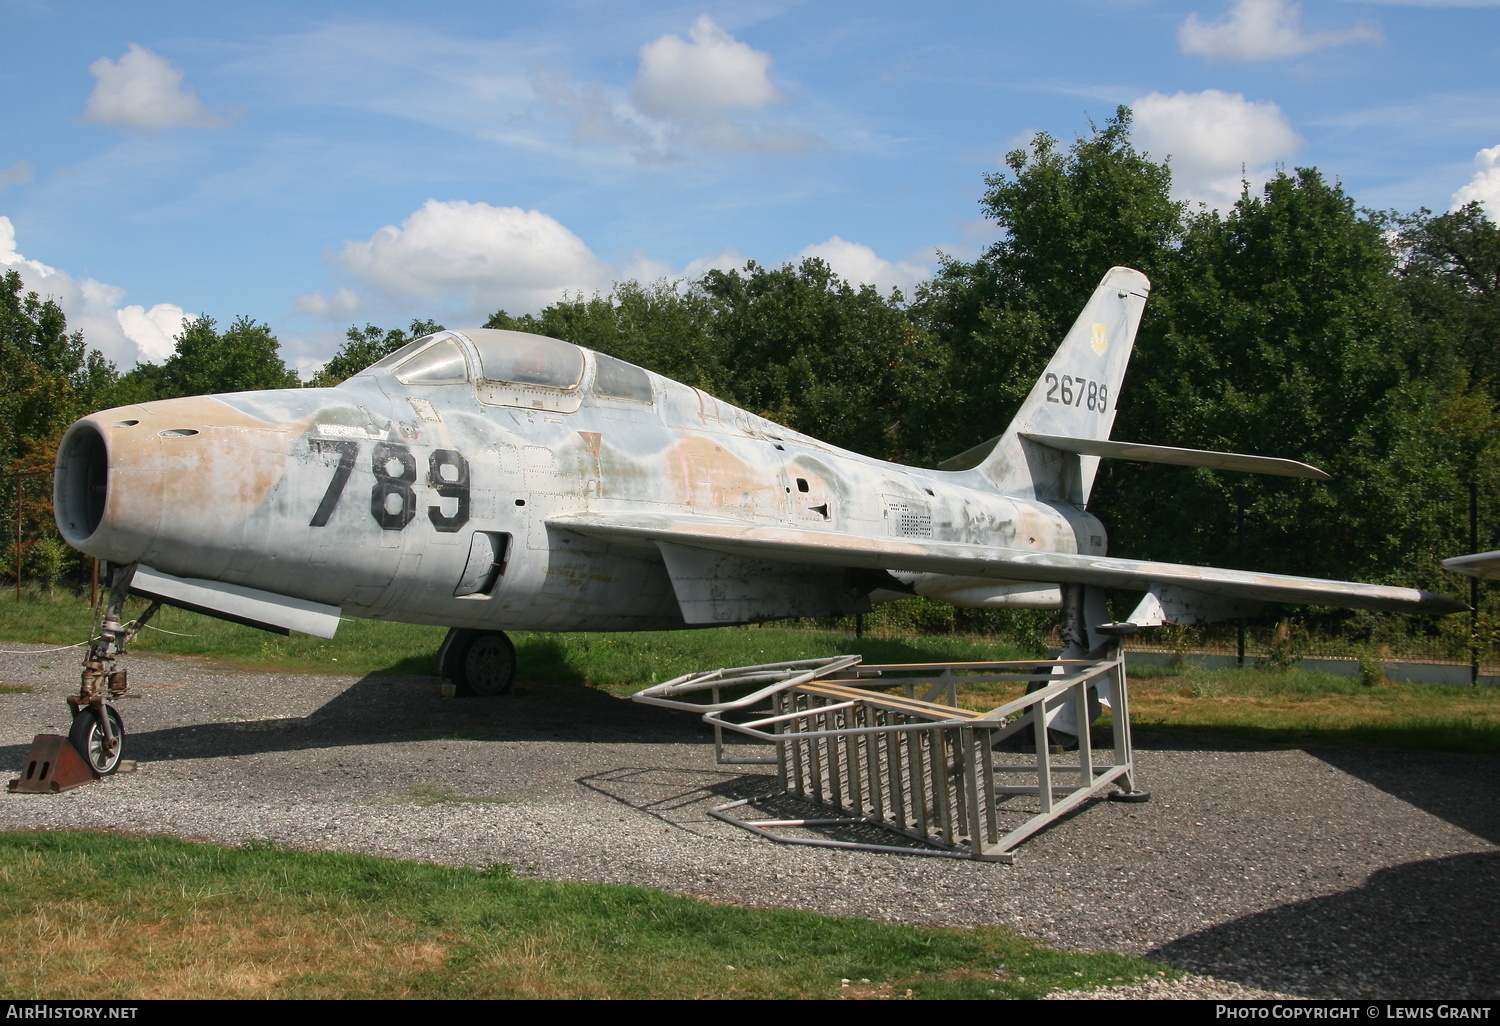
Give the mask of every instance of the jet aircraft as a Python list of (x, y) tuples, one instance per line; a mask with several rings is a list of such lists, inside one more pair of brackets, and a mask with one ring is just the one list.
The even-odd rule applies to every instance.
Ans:
[(1130, 351), (1151, 285), (1139, 271), (1117, 267), (1106, 274), (1004, 434), (933, 469), (897, 465), (839, 449), (650, 371), (557, 339), (504, 330), (443, 330), (416, 340), (333, 388), (261, 391), (150, 402), (96, 413), (73, 424), (60, 442), (55, 479), (56, 524), (71, 546), (116, 566), (115, 599), (75, 708), (73, 739), (99, 772), (112, 772), (120, 757), (122, 733), (104, 684), (129, 626), (115, 622), (124, 587), (157, 600), (272, 629), (331, 636), (341, 615), (447, 626), (439, 668), (465, 691), (494, 695), (510, 688), (516, 661), (506, 630), (628, 631), (713, 626), (866, 611), (872, 603), (916, 593), (958, 605), (1063, 609), (1070, 652), (1086, 652), (1102, 642), (1102, 587), (1149, 592), (1132, 619), (1141, 624), (1242, 615), (1245, 602), (1285, 602), (1438, 613), (1466, 608), (1450, 598), (1410, 589), (1109, 557), (1104, 526), (1086, 506), (1101, 457), (1319, 478), (1323, 472), (1294, 461), (1111, 441)]

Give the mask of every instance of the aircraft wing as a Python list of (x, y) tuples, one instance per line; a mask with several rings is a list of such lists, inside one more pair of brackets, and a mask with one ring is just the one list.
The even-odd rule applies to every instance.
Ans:
[(1147, 590), (1155, 584), (1172, 584), (1195, 591), (1257, 601), (1295, 603), (1406, 612), (1443, 613), (1466, 610), (1467, 605), (1442, 595), (1415, 589), (1110, 557), (866, 536), (687, 515), (603, 512), (566, 514), (548, 518), (549, 527), (624, 543), (674, 545), (749, 558), (812, 566), (894, 570), (1053, 583), (1074, 583), (1130, 590)]
[(1485, 579), (1500, 579), (1500, 550), (1488, 552), (1450, 558), (1442, 561), (1443, 567), (1454, 572)]

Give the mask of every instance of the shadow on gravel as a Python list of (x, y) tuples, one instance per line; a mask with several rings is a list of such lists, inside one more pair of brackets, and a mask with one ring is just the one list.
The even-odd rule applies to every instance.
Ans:
[(1332, 766), (1452, 824), (1494, 844), (1500, 844), (1500, 806), (1494, 799), (1500, 792), (1500, 759), (1494, 756), (1456, 755), (1437, 753), (1401, 753), (1354, 749), (1319, 749), (1309, 753)]
[(1294, 743), (1262, 744), (1209, 732), (1165, 729), (1153, 726), (1134, 730), (1135, 747), (1142, 750), (1223, 752), (1228, 753), (1299, 749), (1336, 768), (1491, 843), (1500, 845), (1500, 804), (1491, 799), (1500, 792), (1500, 758), (1492, 754), (1465, 754), (1351, 747), (1299, 746)]
[[(154, 761), (220, 757), (365, 744), (451, 739), (456, 740), (712, 744), (712, 736), (695, 716), (646, 706), (592, 688), (518, 684), (512, 694), (495, 698), (445, 698), (440, 696), (438, 679), (431, 677), (385, 677), (372, 675), (363, 678), (307, 717), (209, 723), (152, 730), (132, 730), (129, 705), (121, 706), (126, 728), (127, 758)], [(25, 745), (0, 746), (0, 766), (20, 766), (28, 749)]]
[(751, 797), (766, 790), (769, 778), (762, 774), (747, 774), (726, 770), (705, 770), (674, 768), (621, 767), (578, 778), (578, 783), (627, 807), (652, 816), (670, 827), (702, 837), (702, 807), (706, 802), (715, 805)]
[(1407, 864), (1377, 871), (1364, 886), (1343, 893), (1282, 906), (1185, 936), (1148, 952), (1146, 956), (1223, 979), (1314, 998), (1392, 997), (1442, 999), (1493, 999), (1500, 990), (1500, 942), (1494, 928), (1500, 912), (1500, 853), (1475, 853)]

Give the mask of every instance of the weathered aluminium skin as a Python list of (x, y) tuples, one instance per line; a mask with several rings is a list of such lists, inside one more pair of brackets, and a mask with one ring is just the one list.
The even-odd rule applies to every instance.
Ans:
[[(657, 629), (687, 626), (659, 551), (652, 543), (617, 543), (547, 526), (559, 514), (648, 512), (826, 532), (1070, 552), (1103, 550), (1103, 529), (1089, 513), (994, 495), (973, 471), (953, 473), (907, 468), (845, 452), (742, 411), (669, 379), (651, 374), (652, 404), (582, 394), (577, 412), (561, 413), (481, 405), (469, 384), (401, 386), (388, 373), (362, 374), (335, 388), (283, 390), (159, 401), (96, 413), (72, 427), (62, 453), (103, 445), (109, 481), (100, 525), (84, 537), (64, 518), (68, 539), (90, 554), (118, 563), (139, 562), (177, 576), (223, 581), (343, 607), (348, 615), (477, 628), (597, 630)], [(838, 571), (786, 569), (797, 578), (739, 620), (852, 611), (869, 607)], [(385, 529), (371, 512), (374, 448), (381, 444), (404, 446), (418, 469), (416, 515), (400, 530)], [(477, 530), (509, 536), (503, 575), (488, 596), (455, 597)], [(469, 464), (468, 519), (456, 532), (434, 523), (430, 509), (454, 519), (459, 499), (435, 494), (429, 466), (435, 450), (458, 452)], [(358, 446), (348, 480), (324, 525), (311, 524), (343, 457), (329, 442)]]
[[(958, 604), (1058, 607), (1063, 583), (1135, 587), (1169, 585), (1240, 598), (1445, 612), (1460, 604), (1419, 591), (1107, 558), (1104, 527), (1085, 507), (1099, 455), (1126, 455), (1126, 446), (1107, 442), (1133, 337), (1150, 287), (1142, 274), (1119, 268), (1110, 271), (1006, 434), (935, 471), (892, 464), (832, 447), (671, 380), (567, 344), (512, 332), (439, 332), (334, 388), (281, 390), (167, 400), (103, 411), (73, 424), (60, 447), (55, 499), (59, 528), (71, 545), (102, 559), (339, 607), (346, 615), (490, 630), (647, 630), (863, 611), (873, 601), (918, 592)], [(577, 385), (565, 387), (496, 378), (490, 365), (543, 341), (557, 360), (580, 359)], [(1232, 468), (1287, 473), (1256, 457), (1233, 457)], [(1162, 449), (1164, 460), (1205, 463), (1206, 454)]]

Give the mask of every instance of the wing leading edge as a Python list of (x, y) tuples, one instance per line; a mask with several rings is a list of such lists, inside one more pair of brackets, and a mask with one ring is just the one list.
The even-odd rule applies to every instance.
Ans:
[(1142, 591), (1160, 583), (1239, 599), (1405, 612), (1442, 613), (1464, 611), (1468, 606), (1446, 596), (1415, 589), (1100, 556), (873, 537), (700, 517), (646, 513), (574, 513), (548, 518), (548, 527), (627, 544), (683, 546), (748, 558), (811, 566), (892, 570), (995, 578), (1001, 580), (1083, 584)]

